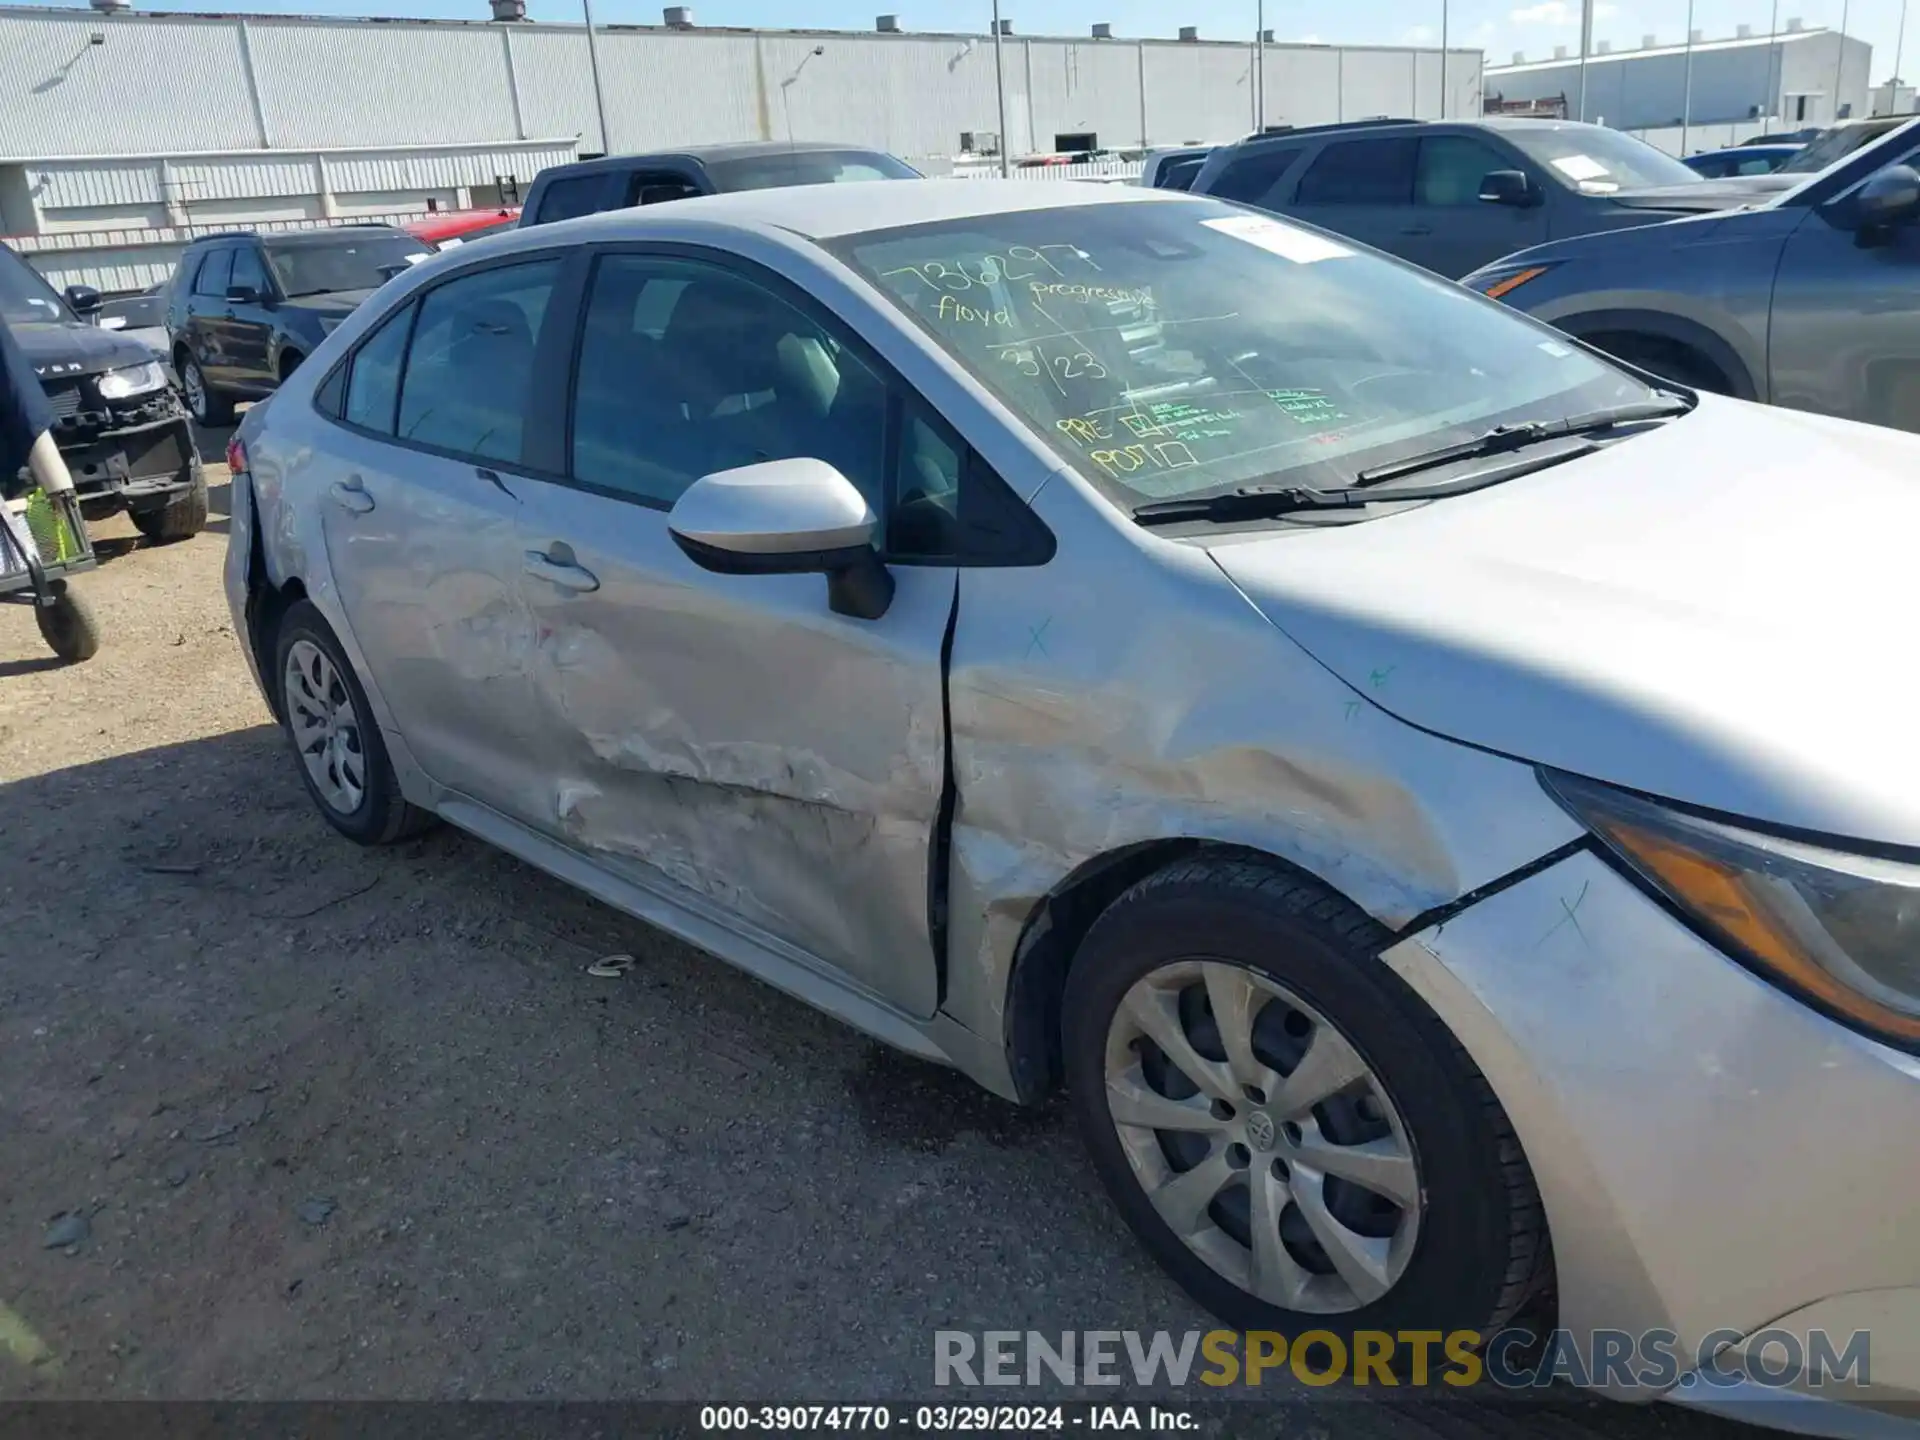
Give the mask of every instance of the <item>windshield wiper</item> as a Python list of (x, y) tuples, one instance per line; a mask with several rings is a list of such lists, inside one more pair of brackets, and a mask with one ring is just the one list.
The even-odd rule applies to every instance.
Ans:
[(1562, 448), (1479, 469), (1467, 476), (1433, 485), (1383, 491), (1370, 483), (1324, 490), (1295, 486), (1251, 486), (1220, 494), (1148, 503), (1133, 509), (1132, 518), (1142, 526), (1153, 527), (1192, 522), (1229, 523), (1277, 518), (1294, 513), (1362, 508), (1371, 505), (1425, 501), (1469, 493), (1594, 452), (1600, 447), (1592, 441), (1578, 441)]
[(1359, 486), (1371, 486), (1439, 467), (1460, 460), (1507, 453), (1550, 440), (1599, 432), (1623, 425), (1677, 416), (1693, 409), (1691, 402), (1640, 402), (1551, 421), (1527, 421), (1497, 426), (1472, 439), (1421, 453), (1360, 472), (1355, 478)]

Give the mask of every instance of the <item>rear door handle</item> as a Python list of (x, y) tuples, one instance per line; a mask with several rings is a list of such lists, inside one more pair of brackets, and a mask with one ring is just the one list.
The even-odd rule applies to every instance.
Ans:
[(539, 551), (527, 551), (524, 555), (523, 567), (526, 573), (546, 581), (561, 589), (576, 593), (591, 593), (599, 589), (599, 581), (593, 573), (576, 563), (555, 559)]
[(372, 496), (366, 492), (360, 477), (356, 475), (344, 481), (337, 481), (331, 485), (329, 493), (334, 502), (353, 514), (366, 514), (375, 508), (375, 502)]

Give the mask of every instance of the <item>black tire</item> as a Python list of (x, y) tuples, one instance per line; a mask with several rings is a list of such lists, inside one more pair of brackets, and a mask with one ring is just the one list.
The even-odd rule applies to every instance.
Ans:
[(170, 496), (163, 505), (129, 512), (132, 523), (146, 540), (155, 544), (173, 543), (197, 535), (206, 527), (209, 511), (208, 487), (203, 468), (196, 462), (193, 468), (193, 478), (189, 487)]
[(54, 597), (53, 606), (35, 606), (36, 619), (42, 638), (58, 658), (69, 663), (85, 662), (96, 654), (100, 644), (100, 632), (94, 611), (83, 595), (63, 578), (52, 578), (48, 583)]
[(183, 350), (175, 358), (189, 410), (196, 421), (204, 427), (220, 427), (231, 425), (234, 420), (233, 400), (210, 386), (196, 360)]
[(305, 357), (300, 352), (292, 350), (284, 350), (281, 355), (277, 366), (278, 383), (283, 384), (292, 376)]
[(359, 802), (351, 811), (341, 811), (321, 792), (296, 749), (295, 758), (301, 781), (324, 818), (345, 837), (367, 846), (390, 844), (429, 828), (437, 817), (406, 802), (366, 695), (338, 641), (318, 609), (304, 599), (292, 605), (281, 619), (274, 647), (273, 684), (290, 744), (295, 734), (287, 688), (288, 659), (295, 646), (304, 639), (322, 651), (344, 685), (357, 720), (357, 735), (365, 765), (365, 788)]
[[(1148, 1251), (1194, 1299), (1234, 1327), (1294, 1334), (1325, 1329), (1350, 1341), (1354, 1331), (1473, 1330), (1489, 1337), (1547, 1282), (1551, 1261), (1543, 1209), (1513, 1129), (1482, 1075), (1434, 1014), (1376, 957), (1390, 938), (1379, 924), (1316, 882), (1257, 859), (1205, 857), (1181, 861), (1137, 883), (1095, 921), (1072, 965), (1063, 1002), (1063, 1063), (1073, 1108), (1103, 1183)], [(1364, 1306), (1337, 1313), (1286, 1310), (1243, 1289), (1189, 1249), (1157, 1212), (1130, 1164), (1107, 1107), (1106, 1048), (1110, 1021), (1133, 983), (1171, 961), (1222, 960), (1271, 977), (1316, 1010), (1358, 1051), (1401, 1118), (1418, 1168), (1423, 1209), (1407, 1266), (1389, 1290)]]
[(1734, 393), (1732, 384), (1716, 365), (1688, 346), (1652, 337), (1620, 335), (1593, 342), (1600, 348), (1627, 363), (1667, 381), (1697, 391), (1730, 396)]

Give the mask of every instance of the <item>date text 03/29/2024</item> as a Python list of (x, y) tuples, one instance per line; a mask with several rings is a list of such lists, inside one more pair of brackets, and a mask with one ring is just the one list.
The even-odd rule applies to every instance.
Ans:
[(699, 1418), (701, 1431), (738, 1432), (851, 1431), (925, 1433), (1056, 1433), (1076, 1430), (1178, 1433), (1198, 1431), (1199, 1419), (1187, 1411), (1152, 1405), (1012, 1405), (924, 1404), (909, 1408), (878, 1405), (703, 1406)]

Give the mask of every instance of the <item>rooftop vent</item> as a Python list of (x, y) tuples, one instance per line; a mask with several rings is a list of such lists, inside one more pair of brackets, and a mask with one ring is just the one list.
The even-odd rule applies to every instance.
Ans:
[(1595, 42), (1595, 53), (1602, 55), (1611, 54), (1611, 42), (1606, 40), (1599, 40)]
[(1748, 39), (1752, 38), (1752, 28), (1750, 24), (1743, 23), (1736, 26), (1736, 39)]
[(1101, 23), (1094, 23), (1091, 27), (1092, 38), (1098, 40), (1110, 40), (1114, 37), (1112, 24), (1103, 22)]
[(999, 22), (999, 34), (1003, 36), (1010, 36), (1014, 34), (1012, 19), (1002, 18)]
[(1517, 51), (1512, 54), (1512, 64), (1518, 66), (1526, 63), (1526, 57), (1524, 52)]
[(1552, 57), (1556, 60), (1565, 60), (1568, 56), (1568, 47), (1564, 45), (1555, 45)]
[(504, 22), (522, 22), (526, 20), (525, 0), (489, 0), (493, 20)]
[(1689, 31), (1689, 43), (1696, 45), (1704, 43), (1705, 38), (1703, 30), (1697, 29)]
[(1275, 31), (1272, 29), (1265, 29), (1260, 32), (1260, 42), (1266, 44), (1271, 44), (1275, 43)]
[(93, 9), (102, 13), (120, 13), (130, 9), (130, 0), (90, 0)]
[(1804, 25), (1802, 17), (1794, 16), (1787, 20), (1785, 28), (1787, 32), (1792, 33), (1802, 32)]
[(1188, 43), (1198, 42), (1199, 38), (1198, 28), (1194, 26), (1184, 26), (1179, 28), (1178, 37), (1180, 41)]
[(664, 21), (667, 27), (678, 29), (689, 29), (694, 27), (694, 16), (692, 8), (687, 6), (671, 6), (664, 9)]
[(1641, 39), (1641, 49), (1648, 49), (1656, 48), (1658, 43), (1657, 36), (1653, 33), (1645, 33)]
[(878, 33), (900, 33), (900, 26), (898, 16), (890, 14), (876, 16), (875, 28)]

